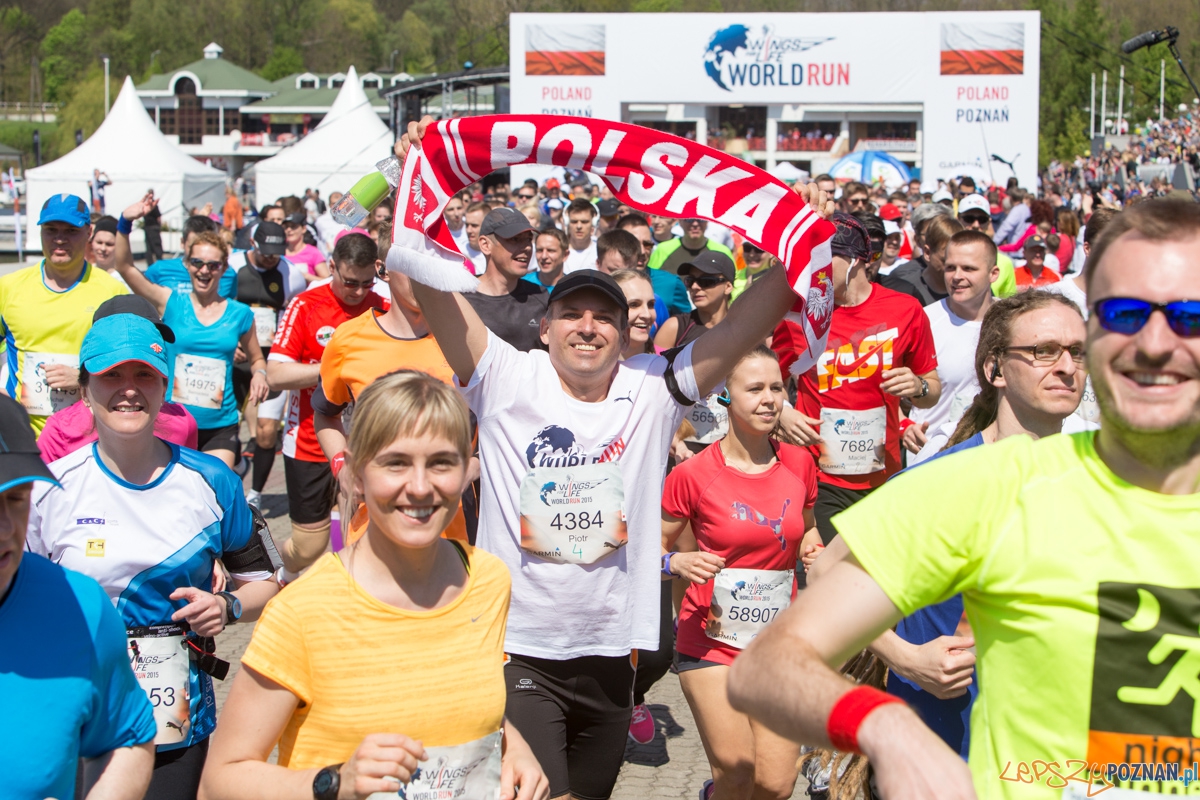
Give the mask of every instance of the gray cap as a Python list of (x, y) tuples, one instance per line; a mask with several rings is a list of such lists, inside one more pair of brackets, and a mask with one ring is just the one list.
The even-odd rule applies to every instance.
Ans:
[(726, 254), (712, 250), (705, 250), (689, 262), (682, 264), (678, 269), (678, 275), (682, 277), (694, 271), (710, 275), (719, 276), (730, 282), (735, 281), (736, 267), (733, 261)]
[(532, 231), (533, 227), (522, 213), (510, 207), (505, 206), (492, 209), (482, 222), (479, 233), (481, 235), (495, 235), (505, 239), (512, 238), (525, 231)]

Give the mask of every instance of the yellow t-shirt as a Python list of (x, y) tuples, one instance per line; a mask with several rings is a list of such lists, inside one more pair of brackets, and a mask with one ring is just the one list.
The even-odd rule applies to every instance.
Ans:
[(123, 285), (103, 270), (86, 263), (78, 281), (66, 291), (58, 292), (47, 288), (43, 275), (43, 263), (21, 269), (0, 278), (0, 329), (4, 336), (8, 374), (4, 392), (27, 407), (35, 434), (40, 434), (48, 414), (72, 404), (79, 399), (79, 393), (50, 390), (43, 381), (26, 381), (26, 367), (36, 372), (42, 364), (67, 363), (77, 367), (82, 340), (90, 329), (95, 309), (109, 298), (129, 292)]
[[(1064, 776), (1080, 764), (1175, 763), (1189, 768), (1200, 743), (1200, 564), (1200, 495), (1169, 496), (1134, 487), (1115, 476), (1095, 453), (1093, 432), (1049, 437), (1037, 442), (1020, 436), (943, 458), (896, 478), (832, 520), (859, 562), (905, 615), (961, 592), (977, 644), (979, 692), (971, 717), (970, 765), (978, 798), (1062, 798), (1064, 782), (1045, 770), (1032, 780), (1033, 761), (1057, 762)], [(1133, 789), (1200, 794), (1200, 784), (1136, 782)]]
[(426, 612), (407, 611), (382, 603), (363, 590), (351, 577), (335, 554), (326, 554), (304, 575), (269, 602), (256, 626), (242, 663), (294, 693), (302, 701), (280, 737), (278, 763), (299, 770), (347, 761), (368, 733), (400, 733), (421, 741), (426, 746), (449, 746), (473, 741), (501, 729), (507, 694), (503, 677), (503, 647), (511, 584), (507, 568), (493, 555), (464, 544), (469, 559), (469, 577), (462, 593), (446, 607)]

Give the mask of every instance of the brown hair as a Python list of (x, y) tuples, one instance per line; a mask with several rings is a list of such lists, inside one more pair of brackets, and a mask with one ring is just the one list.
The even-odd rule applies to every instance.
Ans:
[(1069, 208), (1064, 206), (1057, 209), (1055, 213), (1055, 226), (1061, 234), (1068, 237), (1073, 240), (1078, 236), (1080, 229), (1080, 225), (1079, 218), (1075, 212)]
[(220, 234), (212, 231), (203, 231), (196, 234), (188, 244), (186, 253), (186, 257), (190, 258), (194, 249), (200, 245), (207, 245), (218, 249), (221, 253), (221, 260), (223, 264), (227, 264), (230, 251), (230, 245), (222, 238)]
[(1151, 200), (1126, 209), (1115, 215), (1105, 227), (1090, 252), (1084, 267), (1085, 279), (1089, 293), (1095, 271), (1108, 248), (1119, 238), (1130, 232), (1135, 232), (1154, 242), (1179, 241), (1200, 236), (1200, 203), (1165, 198)]
[(954, 235), (964, 230), (963, 224), (956, 218), (952, 216), (938, 216), (929, 222), (923, 230), (922, 234), (927, 250), (933, 252), (941, 252), (945, 250)]
[(597, 253), (597, 263), (602, 262), (606, 254), (610, 251), (616, 251), (628, 269), (630, 265), (636, 265), (642, 250), (641, 242), (632, 234), (625, 230), (615, 229), (601, 234), (596, 241)]
[[(1012, 331), (1015, 321), (1024, 314), (1056, 304), (1060, 304), (1083, 316), (1077, 305), (1063, 295), (1042, 290), (1030, 290), (1007, 298), (997, 300), (986, 313), (982, 322), (975, 357), (975, 371), (980, 390), (961, 418), (954, 432), (943, 449), (956, 445), (969, 439), (991, 425), (996, 420), (999, 404), (999, 392), (992, 381), (999, 373), (999, 360), (1012, 344)], [(997, 360), (991, 374), (986, 374), (985, 365), (990, 358)]]
[(989, 265), (994, 267), (997, 263), (998, 249), (991, 237), (979, 230), (961, 230), (951, 236), (949, 244), (955, 246), (983, 245), (988, 254)]
[(1096, 242), (1100, 234), (1112, 219), (1118, 213), (1117, 209), (1106, 207), (1099, 207), (1094, 210), (1090, 216), (1084, 228), (1084, 244), (1090, 247)]
[(556, 239), (559, 244), (561, 250), (564, 254), (568, 254), (569, 242), (568, 237), (561, 229), (552, 227), (537, 232), (534, 242), (535, 248), (537, 239), (543, 236), (550, 236)]

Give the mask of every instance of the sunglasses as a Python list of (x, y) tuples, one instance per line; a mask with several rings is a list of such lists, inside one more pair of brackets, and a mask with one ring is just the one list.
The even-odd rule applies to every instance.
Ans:
[(1005, 351), (1017, 351), (1031, 354), (1034, 360), (1045, 363), (1057, 363), (1064, 351), (1068, 353), (1073, 362), (1083, 364), (1085, 357), (1085, 349), (1080, 345), (1064, 346), (1056, 342), (1047, 342), (1038, 345), (1016, 346), (1009, 346)]
[(1133, 335), (1142, 329), (1155, 311), (1161, 311), (1165, 316), (1170, 329), (1178, 336), (1189, 338), (1200, 336), (1200, 301), (1182, 300), (1161, 304), (1133, 298), (1115, 297), (1097, 301), (1092, 307), (1100, 326), (1105, 330), (1125, 335)]
[(756, 261), (761, 260), (764, 255), (764, 251), (743, 245), (743, 256), (746, 261)]
[(220, 271), (224, 267), (224, 263), (220, 261), (207, 261), (197, 258), (190, 258), (189, 263), (197, 272), (202, 271), (206, 269), (212, 272)]
[(517, 198), (521, 200), (531, 200), (535, 199), (536, 195), (534, 194), (518, 193)]
[(966, 225), (976, 225), (983, 226), (987, 225), (990, 220), (990, 218), (980, 213), (970, 213), (966, 214), (960, 215), (960, 220)]
[(335, 271), (335, 273), (343, 285), (347, 288), (352, 290), (371, 289), (374, 285), (375, 279), (364, 281), (354, 281), (346, 279), (341, 273)]
[(688, 275), (682, 278), (685, 287), (689, 289), (695, 285), (702, 289), (710, 289), (727, 282), (726, 279), (720, 276), (701, 276), (699, 277)]
[(865, 205), (869, 202), (869, 198), (848, 198), (846, 202), (850, 205)]

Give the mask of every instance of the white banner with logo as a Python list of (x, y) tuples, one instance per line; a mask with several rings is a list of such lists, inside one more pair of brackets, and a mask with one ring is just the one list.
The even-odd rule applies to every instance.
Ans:
[[(837, 137), (844, 121), (857, 146), (917, 155), (924, 179), (972, 175), (979, 181), (1004, 184), (1012, 172), (992, 155), (1013, 163), (1022, 186), (1034, 187), (1037, 156), (1040, 16), (1036, 11), (971, 12), (600, 14), (511, 14), (510, 19), (511, 112), (518, 114), (560, 114), (622, 121), (671, 120), (683, 128), (702, 119), (708, 136), (721, 135), (717, 106), (767, 106), (768, 125), (750, 133), (750, 149), (758, 152), (762, 136), (786, 137), (792, 123), (811, 122)], [(830, 155), (807, 143), (777, 140), (776, 160), (803, 161)], [(888, 121), (916, 121), (915, 136), (905, 131), (903, 144), (888, 144)], [(513, 180), (522, 169), (534, 173), (534, 167), (514, 167)]]

